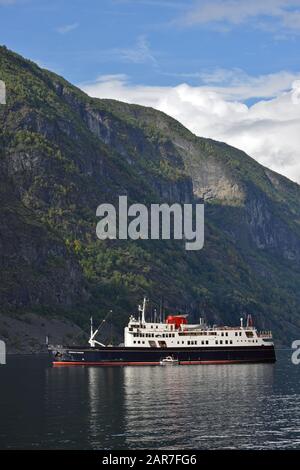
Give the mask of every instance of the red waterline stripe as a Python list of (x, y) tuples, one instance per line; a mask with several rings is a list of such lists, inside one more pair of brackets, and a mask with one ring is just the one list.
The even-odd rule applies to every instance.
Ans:
[[(64, 361), (62, 362), (53, 362), (53, 366), (87, 366), (91, 365), (98, 366), (122, 366), (132, 365), (137, 366), (142, 365), (140, 366), (149, 365), (159, 365), (161, 361), (155, 362), (121, 362), (123, 361), (117, 362), (116, 361), (110, 362), (80, 362)], [(260, 362), (271, 362), (265, 359), (255, 359), (251, 360), (247, 359), (245, 360), (222, 360), (200, 361), (179, 361), (179, 364), (183, 365), (218, 364), (231, 364), (244, 363), (255, 362), (253, 363)]]
[(131, 365), (157, 365), (161, 363), (159, 362), (148, 362), (150, 361), (144, 362), (122, 362), (124, 361), (116, 362), (117, 361), (109, 362), (99, 362), (101, 361), (95, 362), (68, 362), (64, 361), (62, 362), (53, 362), (54, 367), (55, 366), (63, 366), (67, 365), (82, 366), (88, 365), (105, 366), (110, 366)]

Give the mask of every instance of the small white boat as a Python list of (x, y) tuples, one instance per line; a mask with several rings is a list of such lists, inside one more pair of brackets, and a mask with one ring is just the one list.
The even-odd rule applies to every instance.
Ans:
[(172, 356), (168, 356), (164, 358), (160, 361), (160, 365), (178, 365), (179, 363), (178, 359), (174, 359)]

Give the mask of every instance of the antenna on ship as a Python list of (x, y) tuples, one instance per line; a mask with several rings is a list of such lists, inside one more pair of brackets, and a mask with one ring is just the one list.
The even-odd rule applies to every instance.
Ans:
[(141, 314), (141, 316), (139, 316), (139, 321), (143, 324), (145, 324), (146, 323), (145, 318), (146, 302), (148, 301), (146, 297), (144, 297), (143, 302), (143, 306), (139, 305), (138, 308), (138, 309)]
[(252, 316), (253, 315), (249, 314), (247, 316), (247, 327), (253, 327), (253, 321)]
[(145, 296), (143, 300), (142, 315), (142, 324), (146, 323), (145, 322), (145, 314), (146, 304), (147, 300)]

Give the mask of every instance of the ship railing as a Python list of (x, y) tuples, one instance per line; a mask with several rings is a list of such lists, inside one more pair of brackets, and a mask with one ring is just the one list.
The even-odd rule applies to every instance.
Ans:
[(272, 332), (270, 331), (260, 331), (262, 332), (258, 332), (258, 336), (261, 338), (272, 338)]

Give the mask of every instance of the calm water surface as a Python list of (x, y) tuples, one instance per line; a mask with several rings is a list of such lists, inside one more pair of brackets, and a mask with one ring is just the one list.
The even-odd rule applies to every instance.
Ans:
[(162, 449), (190, 449), (248, 448), (261, 449), (286, 448), (300, 448), (300, 366), (291, 364), (291, 351), (277, 351), (277, 364), (184, 366), (158, 367), (125, 367), (121, 368), (79, 367), (51, 368), (45, 359), (22, 356), (8, 358), (8, 364), (0, 367), (0, 448), (17, 448), (125, 449), (131, 448)]

